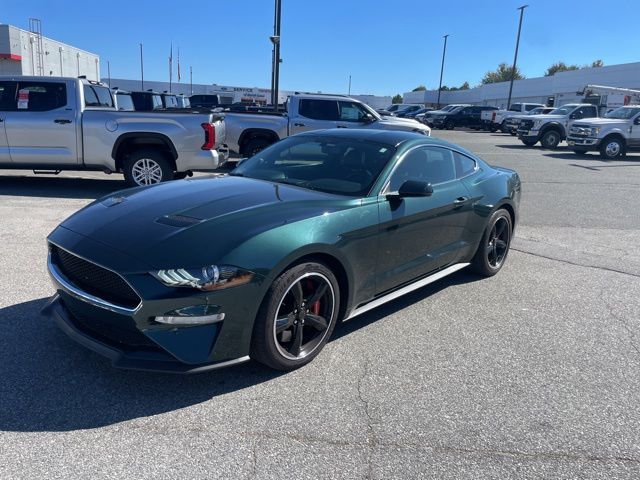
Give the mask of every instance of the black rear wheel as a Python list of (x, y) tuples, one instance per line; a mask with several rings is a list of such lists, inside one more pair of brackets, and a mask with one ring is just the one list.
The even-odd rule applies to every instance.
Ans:
[(521, 139), (522, 142), (525, 146), (530, 147), (534, 146), (537, 142), (537, 140), (531, 140)]
[(275, 280), (268, 292), (258, 313), (254, 327), (251, 346), (251, 357), (256, 360), (272, 368), (279, 370), (291, 370), (306, 364), (318, 355), (328, 340), (336, 324), (339, 308), (339, 288), (336, 278), (330, 270), (322, 264), (309, 262), (297, 265), (286, 271)]
[(544, 148), (555, 149), (559, 144), (561, 140), (561, 134), (556, 130), (549, 130), (544, 133), (541, 139), (541, 144)]
[(492, 276), (498, 273), (504, 264), (510, 247), (511, 237), (513, 229), (512, 220), (508, 211), (504, 209), (499, 209), (491, 216), (477, 251), (471, 263), (471, 268), (477, 273), (483, 276)]
[(248, 141), (244, 147), (242, 153), (245, 156), (249, 157), (253, 156), (259, 152), (273, 143), (266, 138), (262, 137), (257, 137)]
[(615, 159), (625, 155), (625, 145), (623, 141), (617, 136), (611, 136), (604, 139), (601, 144), (600, 149), (600, 153), (602, 158), (609, 159)]

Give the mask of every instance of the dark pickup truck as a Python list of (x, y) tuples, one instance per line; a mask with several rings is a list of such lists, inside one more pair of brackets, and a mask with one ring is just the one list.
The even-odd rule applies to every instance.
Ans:
[(434, 128), (452, 130), (457, 127), (464, 127), (478, 129), (482, 127), (481, 116), (481, 112), (489, 110), (498, 110), (497, 107), (489, 106), (462, 106), (447, 112), (442, 112), (430, 118)]

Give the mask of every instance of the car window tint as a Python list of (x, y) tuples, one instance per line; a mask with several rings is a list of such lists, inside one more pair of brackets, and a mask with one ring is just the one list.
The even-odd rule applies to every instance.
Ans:
[(67, 102), (66, 87), (64, 83), (50, 82), (18, 82), (17, 91), (16, 104), (15, 108), (19, 111), (48, 111), (57, 109), (66, 106)]
[(118, 110), (131, 111), (135, 110), (131, 95), (127, 94), (116, 94), (116, 99)]
[(456, 177), (461, 178), (466, 176), (474, 172), (476, 166), (476, 162), (471, 158), (465, 155), (461, 154), (457, 152), (453, 152), (455, 163)]
[(446, 148), (430, 147), (419, 147), (406, 154), (394, 171), (391, 176), (387, 191), (393, 192), (398, 190), (403, 183), (408, 180), (416, 180), (434, 184), (446, 182), (456, 178), (456, 173), (454, 160), (452, 151)]
[(99, 100), (100, 106), (105, 107), (113, 107), (113, 100), (109, 90), (107, 87), (97, 86), (90, 87), (94, 90)]
[(311, 119), (324, 120), (332, 120), (334, 121), (339, 119), (338, 105), (338, 101), (328, 100), (300, 99), (299, 110), (300, 115)]
[(16, 82), (0, 82), (0, 110), (5, 111), (14, 110), (16, 106), (16, 98), (17, 86)]

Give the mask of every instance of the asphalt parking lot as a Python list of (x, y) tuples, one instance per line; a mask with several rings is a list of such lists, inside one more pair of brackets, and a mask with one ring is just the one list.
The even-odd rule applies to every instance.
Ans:
[(45, 237), (60, 221), (95, 198), (125, 186), (119, 176), (70, 173), (48, 178), (25, 172), (0, 171), (0, 328), (0, 478), (309, 478), (383, 479), (640, 478), (640, 240), (640, 154), (613, 162), (602, 161), (594, 154), (580, 158), (567, 150), (549, 151), (524, 148), (513, 136), (481, 132), (435, 131), (434, 135), (463, 145), (493, 164), (517, 169), (523, 180), (521, 216), (507, 264), (499, 275), (486, 280), (461, 272), (342, 325), (316, 361), (294, 373), (278, 374), (251, 363), (202, 375), (182, 377), (115, 370), (102, 358), (71, 342), (38, 313), (52, 291), (45, 267)]

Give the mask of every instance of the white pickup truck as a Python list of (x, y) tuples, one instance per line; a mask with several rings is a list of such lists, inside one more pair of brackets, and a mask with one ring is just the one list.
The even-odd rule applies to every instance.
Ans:
[(179, 113), (170, 111), (146, 112), (120, 111), (115, 107), (112, 93), (106, 85), (81, 78), (49, 77), (0, 77), (0, 169), (29, 169), (53, 173), (63, 170), (92, 170), (123, 173), (129, 186), (153, 184), (188, 175), (192, 170), (207, 171), (214, 170), (226, 162), (229, 152), (224, 148), (225, 128), (220, 116), (211, 114)]
[(517, 131), (518, 137), (525, 146), (533, 146), (539, 141), (544, 148), (555, 149), (560, 142), (564, 140), (571, 125), (576, 120), (589, 119), (598, 117), (598, 107), (591, 104), (566, 104), (555, 109), (548, 114), (538, 115), (532, 115), (520, 120)]
[(415, 120), (386, 116), (382, 117), (370, 107), (359, 101), (345, 96), (314, 94), (297, 94), (289, 97), (287, 104), (287, 112), (282, 114), (270, 113), (225, 113), (226, 143), (230, 150), (244, 157), (252, 155), (283, 138), (305, 131), (335, 128), (364, 128), (411, 131), (429, 136), (431, 131), (429, 127)]
[(640, 150), (640, 105), (628, 105), (616, 109), (608, 113), (602, 118), (595, 118), (574, 122), (569, 129), (567, 140), (569, 146), (576, 154), (583, 154), (589, 151), (599, 151), (602, 157), (606, 159), (614, 159), (625, 155), (628, 150)]
[(482, 112), (481, 119), (482, 124), (492, 132), (499, 130), (504, 133), (508, 133), (505, 122), (506, 118), (516, 113), (520, 113), (521, 114), (526, 113), (534, 109), (534, 108), (543, 107), (544, 105), (536, 103), (514, 103), (506, 110), (499, 110)]

